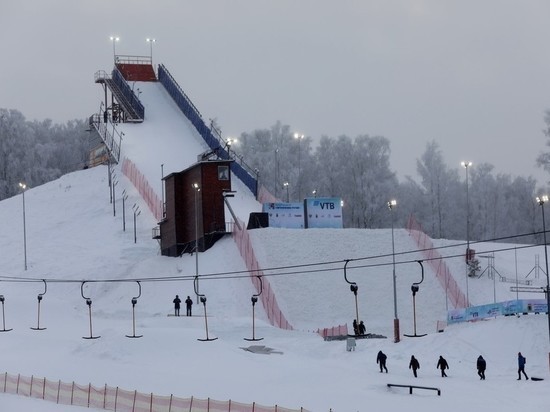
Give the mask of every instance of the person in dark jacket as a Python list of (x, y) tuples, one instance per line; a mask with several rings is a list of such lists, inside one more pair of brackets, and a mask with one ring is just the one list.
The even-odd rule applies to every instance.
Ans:
[(521, 380), (521, 374), (522, 372), (524, 376), (527, 381), (529, 379), (524, 369), (525, 367), (526, 359), (519, 351), (518, 356), (518, 380)]
[(175, 312), (175, 316), (180, 316), (180, 308), (181, 300), (177, 294), (174, 300), (173, 300)]
[(188, 297), (187, 295), (187, 299), (185, 300), (186, 306), (186, 316), (192, 316), (192, 308), (193, 302), (189, 295)]
[(443, 377), (447, 377), (445, 370), (450, 368), (449, 367), (448, 364), (445, 358), (442, 357), (444, 356), (440, 356), (436, 367), (437, 368), (441, 370), (441, 376)]
[(360, 321), (359, 326), (358, 324), (358, 329), (359, 335), (365, 335), (366, 329), (366, 327), (363, 321)]
[(485, 380), (485, 377), (486, 363), (485, 359), (480, 355), (477, 360), (477, 365), (478, 375), (480, 376), (480, 380)]
[(352, 324), (353, 326), (354, 331), (354, 335), (359, 335), (359, 331), (357, 321), (358, 320), (354, 319)]
[(387, 374), (388, 372), (388, 368), (387, 370), (386, 363), (387, 355), (385, 354), (380, 350), (378, 353), (377, 358), (377, 362), (379, 365), (380, 369), (380, 373), (382, 373), (384, 369)]
[(411, 359), (409, 365), (409, 369), (412, 369), (414, 377), (416, 378), (417, 376), (417, 370), (420, 369), (420, 365), (417, 359), (412, 354)]

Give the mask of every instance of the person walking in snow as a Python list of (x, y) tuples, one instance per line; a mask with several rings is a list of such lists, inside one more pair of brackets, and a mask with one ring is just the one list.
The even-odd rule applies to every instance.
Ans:
[(366, 329), (365, 325), (363, 321), (360, 321), (359, 326), (358, 324), (358, 329), (359, 335), (365, 335)]
[(441, 370), (441, 376), (443, 377), (447, 377), (445, 370), (450, 368), (449, 367), (448, 364), (445, 358), (442, 357), (444, 356), (440, 356), (436, 367), (437, 368)]
[(526, 359), (519, 351), (518, 356), (518, 380), (521, 380), (521, 374), (522, 372), (526, 380), (528, 380), (529, 379), (524, 369), (525, 368), (526, 360)]
[(186, 316), (192, 316), (192, 308), (193, 302), (189, 295), (188, 297), (187, 295), (187, 299), (185, 300), (186, 306)]
[(414, 377), (416, 378), (417, 376), (417, 370), (420, 369), (420, 365), (417, 359), (412, 354), (411, 359), (409, 365), (409, 369), (412, 369)]
[(173, 300), (175, 312), (175, 316), (180, 316), (180, 307), (181, 301), (178, 295), (177, 294), (174, 300)]
[(379, 365), (380, 369), (380, 373), (382, 373), (384, 369), (387, 374), (388, 372), (388, 368), (387, 370), (386, 363), (387, 355), (385, 354), (380, 350), (378, 353), (377, 358), (377, 362)]
[(480, 376), (480, 380), (485, 380), (485, 377), (486, 363), (485, 359), (480, 355), (477, 360), (477, 365), (478, 375)]

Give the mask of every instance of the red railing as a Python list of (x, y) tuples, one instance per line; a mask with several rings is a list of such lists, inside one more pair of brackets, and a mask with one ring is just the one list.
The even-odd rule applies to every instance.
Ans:
[(122, 164), (122, 172), (132, 183), (138, 191), (157, 221), (161, 220), (163, 216), (162, 206), (162, 202), (145, 177), (139, 170), (132, 161), (125, 157)]
[(438, 280), (445, 291), (450, 301), (454, 308), (465, 308), (470, 306), (464, 294), (458, 285), (441, 255), (435, 248), (431, 239), (423, 232), (420, 224), (415, 219), (411, 214), (408, 221), (406, 229), (416, 242), (417, 246), (424, 256), (430, 266), (435, 273)]

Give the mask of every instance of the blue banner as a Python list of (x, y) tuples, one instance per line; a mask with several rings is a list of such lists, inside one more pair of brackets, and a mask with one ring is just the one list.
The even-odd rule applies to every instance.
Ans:
[(524, 299), (522, 300), (514, 300), (464, 308), (456, 309), (448, 311), (447, 322), (448, 324), (468, 321), (472, 321), (499, 316), (504, 316), (515, 315), (519, 313), (547, 313), (547, 302), (543, 299)]

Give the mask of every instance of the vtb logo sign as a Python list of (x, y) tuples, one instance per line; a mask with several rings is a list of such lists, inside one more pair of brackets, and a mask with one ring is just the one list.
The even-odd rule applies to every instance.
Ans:
[(335, 209), (335, 204), (332, 202), (319, 202), (318, 204), (321, 208), (322, 209), (331, 209), (331, 210)]

